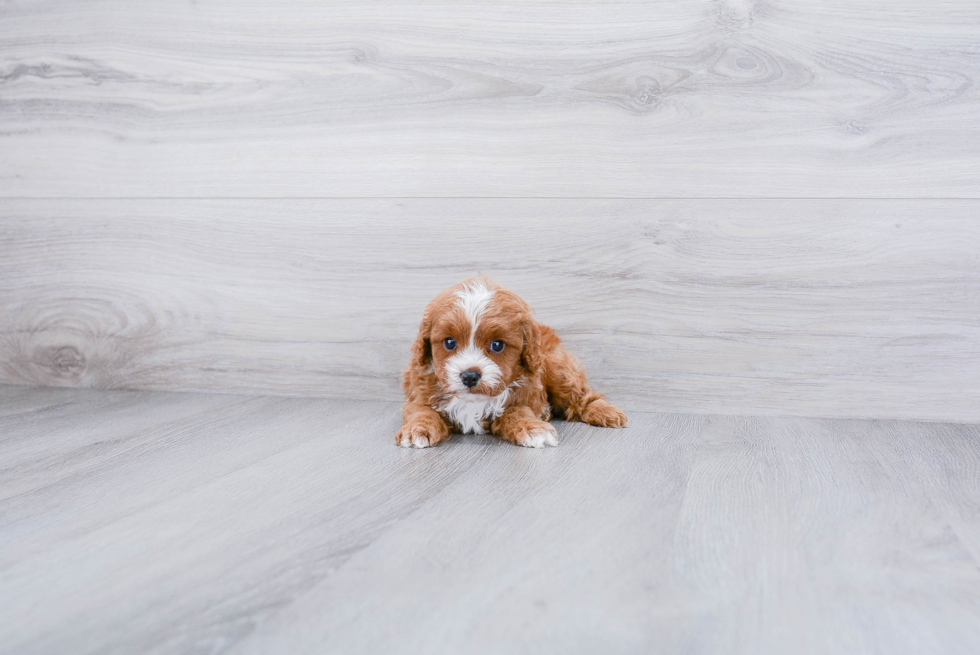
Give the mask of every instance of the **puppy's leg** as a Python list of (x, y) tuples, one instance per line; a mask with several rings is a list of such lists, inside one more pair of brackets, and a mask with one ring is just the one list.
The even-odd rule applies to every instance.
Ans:
[(547, 389), (549, 400), (553, 406), (563, 411), (565, 420), (584, 422), (588, 424), (603, 427), (626, 427), (628, 418), (623, 412), (606, 401), (603, 396), (588, 386), (584, 369), (579, 361), (560, 345), (547, 353), (545, 361), (544, 382)]
[(498, 435), (503, 439), (513, 444), (527, 447), (540, 448), (546, 446), (557, 446), (558, 442), (556, 429), (548, 422), (538, 418), (528, 406), (522, 405), (517, 405), (509, 408), (498, 418), (494, 421), (491, 427), (491, 432)]
[(403, 424), (396, 435), (396, 444), (401, 447), (412, 448), (424, 448), (436, 445), (449, 438), (449, 427), (441, 416), (434, 410), (426, 406), (413, 404), (404, 406), (403, 413)]

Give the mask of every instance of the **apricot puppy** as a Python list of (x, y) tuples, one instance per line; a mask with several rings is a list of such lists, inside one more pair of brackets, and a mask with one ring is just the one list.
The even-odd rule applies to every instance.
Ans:
[(404, 401), (402, 425), (395, 438), (398, 446), (421, 448), (434, 446), (449, 438), (452, 432), (481, 434), (489, 432), (517, 445), (536, 448), (557, 445), (557, 431), (548, 421), (553, 415), (602, 427), (625, 427), (628, 417), (588, 386), (582, 364), (566, 350), (553, 330), (534, 321), (529, 305), (514, 293), (478, 275), (442, 292), (426, 306), (409, 365), (403, 376)]

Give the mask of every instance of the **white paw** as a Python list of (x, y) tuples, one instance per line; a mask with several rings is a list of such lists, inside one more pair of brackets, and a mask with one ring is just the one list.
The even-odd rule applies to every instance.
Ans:
[(399, 434), (396, 442), (398, 446), (406, 448), (426, 448), (431, 446), (428, 435), (416, 432), (412, 434)]
[(553, 447), (558, 445), (557, 432), (553, 427), (549, 426), (548, 428), (544, 428), (532, 430), (524, 438), (520, 445), (525, 447), (538, 448), (549, 446)]

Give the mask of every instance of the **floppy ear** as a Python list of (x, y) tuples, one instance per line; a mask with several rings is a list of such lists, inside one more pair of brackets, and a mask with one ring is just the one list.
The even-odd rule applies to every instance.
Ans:
[(427, 307), (420, 325), (418, 334), (411, 348), (411, 366), (419, 369), (423, 368), (431, 363), (432, 359), (431, 343), (430, 339), (431, 333), (431, 310)]
[(523, 333), (523, 349), (521, 355), (521, 361), (524, 366), (531, 374), (535, 374), (544, 369), (544, 358), (541, 346), (541, 331), (536, 322), (528, 315), (522, 323)]

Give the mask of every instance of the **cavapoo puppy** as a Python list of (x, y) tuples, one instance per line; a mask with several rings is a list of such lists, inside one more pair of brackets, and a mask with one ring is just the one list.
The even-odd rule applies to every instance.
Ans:
[(553, 329), (535, 322), (530, 306), (514, 293), (478, 276), (443, 291), (427, 305), (402, 383), (406, 398), (403, 410), (403, 424), (396, 436), (398, 446), (421, 448), (434, 446), (447, 439), (451, 432), (484, 434), (490, 432), (513, 444), (534, 448), (557, 445), (557, 430), (547, 421), (553, 415), (602, 427), (625, 427), (628, 417), (588, 386), (582, 364), (565, 350)]

